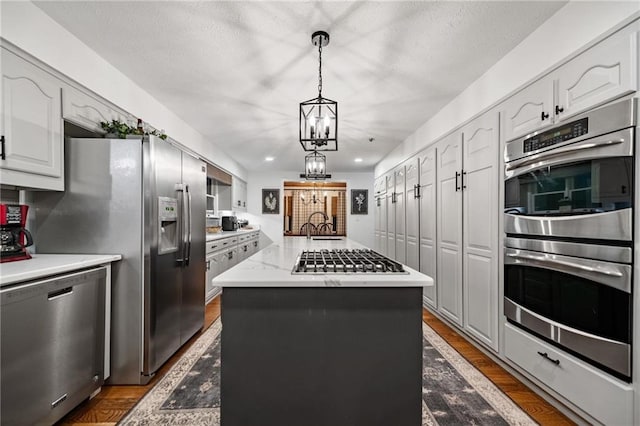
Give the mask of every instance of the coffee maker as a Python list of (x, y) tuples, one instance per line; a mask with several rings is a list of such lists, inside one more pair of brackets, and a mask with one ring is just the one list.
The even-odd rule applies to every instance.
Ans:
[(33, 242), (32, 236), (25, 228), (28, 206), (24, 205), (18, 205), (0, 204), (0, 263), (29, 259), (32, 257), (26, 250), (26, 247), (31, 246)]

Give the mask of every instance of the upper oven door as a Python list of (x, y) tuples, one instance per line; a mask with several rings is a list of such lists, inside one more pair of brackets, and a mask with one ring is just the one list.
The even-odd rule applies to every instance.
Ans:
[(633, 173), (633, 150), (634, 128), (629, 128), (533, 155), (506, 164), (505, 171), (505, 233), (510, 234), (525, 234), (530, 235), (627, 241), (632, 241)]

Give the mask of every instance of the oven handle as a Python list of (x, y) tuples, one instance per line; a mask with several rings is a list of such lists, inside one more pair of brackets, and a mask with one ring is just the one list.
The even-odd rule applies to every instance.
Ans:
[[(615, 156), (625, 156), (633, 155), (633, 146), (631, 143), (632, 133), (630, 128), (607, 135), (604, 139), (598, 140), (591, 139), (580, 142), (537, 154), (523, 159), (512, 161), (505, 165), (505, 178), (508, 179), (541, 167), (553, 165), (564, 162), (568, 160), (574, 161)], [(599, 153), (597, 157), (586, 154), (579, 155), (577, 154), (599, 148), (606, 148), (621, 144), (625, 144), (623, 153), (618, 150), (610, 154)]]
[(584, 271), (594, 273), (604, 274), (604, 275), (617, 277), (621, 277), (624, 275), (620, 272), (607, 269), (598, 269), (584, 265), (574, 264), (574, 263), (556, 260), (550, 258), (546, 255), (539, 256), (524, 254), (512, 253), (508, 253), (506, 256), (519, 259), (532, 260), (548, 263)]
[[(630, 275), (611, 268), (595, 268), (575, 261), (571, 261), (571, 257), (552, 254), (530, 254), (525, 251), (509, 248), (505, 248), (505, 264), (510, 264), (519, 263), (540, 266), (546, 269), (556, 270), (556, 271), (580, 276), (629, 293), (631, 290)], [(593, 261), (606, 266), (606, 262)], [(508, 259), (515, 259), (515, 262), (509, 262)], [(558, 260), (558, 256), (566, 260)], [(619, 265), (623, 268), (629, 266), (623, 265)]]

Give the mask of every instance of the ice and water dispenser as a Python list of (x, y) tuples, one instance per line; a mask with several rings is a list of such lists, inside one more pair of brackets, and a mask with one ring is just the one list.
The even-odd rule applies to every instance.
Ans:
[(178, 201), (176, 198), (164, 197), (158, 197), (158, 218), (159, 224), (158, 247), (158, 254), (160, 255), (175, 252), (178, 250)]

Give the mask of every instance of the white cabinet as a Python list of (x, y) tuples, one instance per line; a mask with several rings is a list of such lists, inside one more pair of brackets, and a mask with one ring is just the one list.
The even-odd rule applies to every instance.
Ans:
[(500, 174), (498, 170), (498, 150), (499, 142), (498, 113), (491, 111), (481, 116), (444, 139), (437, 144), (436, 170), (437, 180), (437, 307), (438, 311), (491, 349), (498, 351), (498, 235), (498, 218), (500, 211), (498, 204), (498, 193), (500, 182)]
[(406, 232), (405, 209), (406, 205), (405, 182), (405, 170), (404, 166), (399, 166), (394, 172), (394, 203), (393, 203), (395, 227), (395, 254), (394, 259), (399, 262), (405, 264), (406, 262)]
[(504, 124), (504, 140), (508, 141), (542, 129), (576, 114), (636, 91), (638, 82), (638, 27), (626, 29), (609, 37), (528, 86), (505, 101), (502, 108)]
[(205, 297), (205, 301), (208, 302), (213, 299), (216, 295), (220, 293), (221, 289), (220, 287), (216, 287), (213, 283), (212, 280), (223, 271), (222, 258), (224, 255), (224, 251), (210, 254), (207, 254), (206, 259), (206, 276)]
[(420, 215), (419, 208), (419, 158), (415, 157), (405, 162), (404, 166), (405, 172), (405, 233), (406, 249), (405, 264), (414, 269), (419, 270), (419, 219)]
[(556, 348), (509, 324), (505, 324), (504, 353), (507, 358), (523, 369), (532, 381), (545, 388), (568, 400), (605, 425), (627, 425), (638, 424), (633, 422), (633, 386), (615, 379), (610, 376), (599, 371), (578, 359)]
[(554, 83), (552, 78), (542, 78), (509, 98), (504, 102), (502, 110), (502, 115), (504, 123), (504, 131), (505, 135), (504, 140), (508, 141), (544, 128), (553, 124), (553, 116), (552, 112), (554, 104)]
[(386, 252), (386, 241), (387, 237), (386, 222), (386, 201), (385, 197), (386, 189), (386, 183), (385, 176), (382, 176), (374, 181), (375, 211), (374, 240), (374, 246), (375, 250), (384, 255)]
[(61, 82), (50, 74), (2, 47), (2, 125), (0, 131), (3, 139), (0, 160), (1, 177), (0, 182), (4, 185), (9, 185), (27, 189), (64, 190), (64, 176), (63, 139), (61, 109)]
[(386, 189), (385, 197), (386, 211), (386, 232), (387, 236), (386, 243), (386, 251), (385, 255), (390, 258), (395, 259), (396, 257), (396, 242), (395, 231), (396, 227), (395, 206), (395, 188), (394, 173), (391, 172), (385, 175)]
[(631, 32), (625, 31), (609, 37), (559, 68), (555, 75), (555, 79), (557, 83), (557, 108), (553, 110), (561, 120), (600, 104), (636, 91), (638, 82), (637, 74), (638, 58), (638, 32)]
[(462, 182), (462, 134), (458, 131), (446, 137), (437, 144), (438, 155), (436, 172), (437, 176), (437, 269), (438, 276), (437, 287), (438, 311), (456, 324), (462, 327)]
[(101, 134), (105, 133), (99, 122), (109, 122), (116, 120), (133, 125), (135, 124), (133, 116), (126, 114), (71, 86), (65, 86), (62, 90), (62, 115), (65, 120), (73, 123), (81, 127)]
[(246, 203), (247, 197), (247, 183), (240, 179), (233, 176), (232, 181), (232, 210), (237, 211), (246, 211), (247, 209)]
[(436, 250), (436, 188), (437, 184), (436, 177), (436, 147), (427, 149), (418, 155), (419, 167), (419, 242), (419, 270), (434, 279), (434, 285), (423, 288), (423, 297), (425, 302), (433, 308), (437, 308), (437, 299)]
[(498, 113), (490, 112), (476, 119), (462, 129), (463, 147), (462, 197), (463, 203), (462, 241), (463, 245), (463, 322), (465, 330), (494, 350), (498, 351), (498, 302), (499, 298), (498, 277), (498, 220), (500, 212), (498, 201), (498, 192), (501, 183), (498, 165), (499, 128)]

